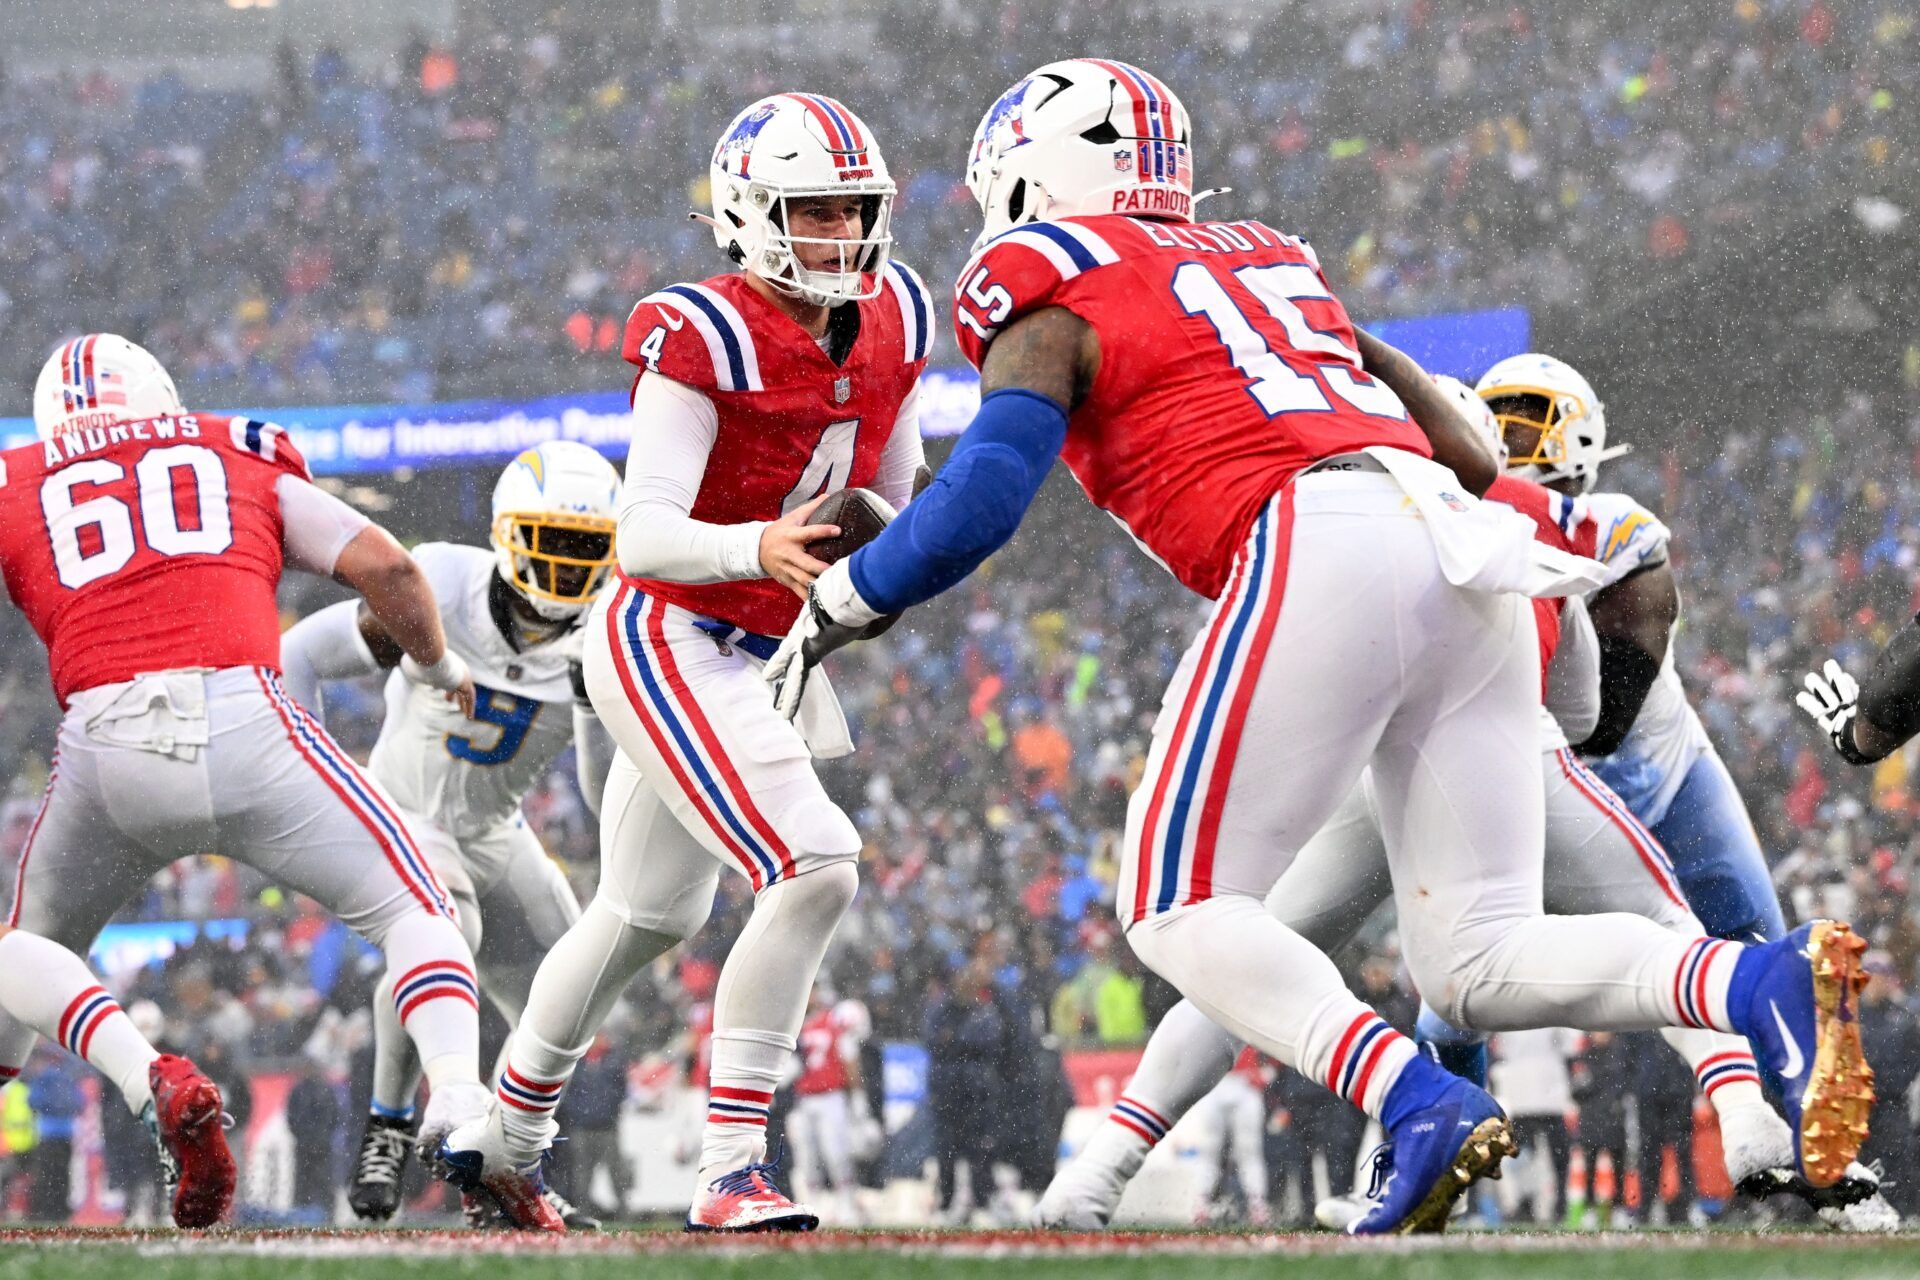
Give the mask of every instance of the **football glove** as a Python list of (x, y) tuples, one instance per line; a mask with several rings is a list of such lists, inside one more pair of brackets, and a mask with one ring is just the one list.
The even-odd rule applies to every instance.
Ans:
[(1853, 738), (1853, 723), (1858, 714), (1859, 684), (1836, 660), (1828, 659), (1822, 672), (1809, 672), (1805, 678), (1805, 689), (1796, 695), (1796, 702), (1815, 722), (1826, 735), (1837, 753), (1849, 763), (1857, 765), (1872, 763), (1872, 758), (1861, 753)]
[(761, 673), (773, 692), (776, 710), (790, 722), (797, 716), (810, 672), (828, 654), (856, 640), (869, 637), (871, 626), (883, 616), (866, 604), (853, 585), (846, 559), (832, 566), (815, 580), (800, 614)]

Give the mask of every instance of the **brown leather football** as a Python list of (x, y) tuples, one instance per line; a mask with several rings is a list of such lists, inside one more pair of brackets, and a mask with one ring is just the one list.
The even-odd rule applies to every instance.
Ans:
[(830, 564), (837, 562), (877, 538), (895, 514), (887, 503), (877, 494), (865, 488), (845, 488), (829, 494), (809, 517), (809, 523), (817, 525), (837, 525), (841, 530), (841, 534), (808, 544), (807, 551), (823, 562)]

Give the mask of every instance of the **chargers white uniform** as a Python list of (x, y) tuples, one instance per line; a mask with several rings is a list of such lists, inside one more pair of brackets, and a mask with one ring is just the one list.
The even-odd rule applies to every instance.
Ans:
[(483, 901), (505, 882), (518, 891), (543, 885), (530, 899), (517, 892), (513, 899), (537, 939), (536, 959), (578, 913), (571, 893), (523, 818), (519, 806), (573, 741), (574, 671), (583, 647), (577, 627), (551, 641), (520, 649), (508, 638), (495, 611), (495, 558), (489, 550), (446, 543), (427, 543), (413, 551), (438, 600), (449, 646), (469, 663), (477, 688), (472, 721), (438, 694), (392, 673), (385, 688), (387, 715), (369, 765), (404, 811), (417, 817), (413, 829), (454, 894)]
[[(367, 767), (397, 805), (430, 864), (461, 906), (461, 923), (476, 951), (482, 988), (511, 1019), (522, 1007), (534, 964), (579, 914), (572, 890), (524, 819), (520, 805), (574, 738), (574, 675), (582, 648), (577, 625), (551, 640), (520, 647), (507, 636), (514, 623), (505, 611), (510, 590), (497, 574), (495, 555), (484, 548), (428, 542), (412, 552), (438, 600), (448, 647), (468, 663), (477, 689), (474, 716), (468, 719), (439, 693), (391, 672), (385, 687), (386, 717)], [(312, 674), (300, 658), (302, 623), (283, 646), (293, 692), (310, 699)], [(354, 611), (350, 601), (324, 612)]]
[[(1712, 935), (1737, 939), (1782, 937), (1787, 929), (1757, 833), (1733, 781), (1686, 696), (1670, 644), (1660, 670), (1620, 748), (1591, 762), (1594, 771), (1655, 835), (1669, 853), (1691, 908)], [(1597, 493), (1575, 498), (1558, 497), (1566, 527), (1572, 529), (1576, 548), (1602, 562), (1613, 574), (1607, 586), (1642, 568), (1660, 565), (1668, 560), (1670, 531), (1655, 515), (1625, 493)]]

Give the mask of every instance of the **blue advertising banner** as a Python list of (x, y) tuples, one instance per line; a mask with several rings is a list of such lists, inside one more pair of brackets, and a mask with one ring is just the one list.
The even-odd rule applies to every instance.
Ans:
[[(295, 406), (237, 411), (285, 426), (317, 475), (387, 474), (397, 469), (504, 461), (544, 441), (563, 439), (583, 442), (622, 462), (630, 435), (626, 392), (610, 391), (552, 396), (524, 401), (476, 400), (420, 405)], [(1405, 351), (1432, 372), (1472, 379), (1499, 358), (1529, 349), (1530, 315), (1523, 307), (1386, 320), (1373, 325), (1375, 334)], [(930, 438), (958, 434), (970, 421), (979, 401), (979, 375), (967, 366), (928, 369), (920, 394), (922, 433)], [(0, 418), (0, 443), (9, 448), (35, 439), (30, 418)]]

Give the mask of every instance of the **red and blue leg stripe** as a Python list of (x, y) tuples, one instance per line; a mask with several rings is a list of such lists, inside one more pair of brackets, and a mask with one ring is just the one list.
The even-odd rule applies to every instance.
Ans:
[(522, 1111), (538, 1114), (550, 1113), (557, 1108), (566, 1084), (564, 1079), (549, 1081), (536, 1081), (525, 1076), (509, 1065), (502, 1074), (496, 1092), (500, 1101)]
[(446, 998), (456, 999), (478, 1009), (478, 992), (471, 968), (460, 962), (451, 960), (430, 961), (411, 969), (394, 982), (394, 1004), (403, 1025), (415, 1009), (430, 1001)]
[(298, 752), (365, 826), (409, 890), (427, 911), (453, 919), (456, 913), (441, 884), (420, 853), (406, 827), (328, 734), (284, 692), (276, 673), (257, 668), (259, 682), (279, 714)]
[(773, 1096), (771, 1092), (728, 1086), (715, 1086), (710, 1089), (708, 1123), (717, 1124), (740, 1124), (763, 1128), (767, 1125)]
[(667, 606), (623, 583), (608, 616), (609, 637), (622, 660), (617, 665), (624, 691), (655, 747), (698, 814), (748, 876), (756, 891), (795, 874), (791, 851), (759, 811), (739, 773), (681, 673), (664, 630)]
[(1735, 945), (1720, 939), (1701, 938), (1689, 947), (1676, 971), (1673, 995), (1677, 1013), (1682, 1025), (1697, 1029), (1717, 1029), (1709, 1015), (1708, 996), (1708, 976), (1712, 965), (1722, 949)]
[(1112, 1107), (1109, 1118), (1115, 1123), (1131, 1131), (1153, 1146), (1165, 1137), (1171, 1126), (1170, 1122), (1157, 1111), (1134, 1099), (1123, 1096)]
[(1754, 1057), (1747, 1051), (1729, 1051), (1709, 1056), (1696, 1067), (1696, 1076), (1702, 1090), (1710, 1100), (1718, 1089), (1729, 1084), (1741, 1083), (1761, 1084), (1761, 1080)]
[(63, 1013), (57, 1025), (57, 1037), (62, 1046), (78, 1057), (85, 1059), (93, 1037), (102, 1023), (120, 1010), (116, 1001), (102, 988), (96, 985), (85, 990), (74, 998)]

